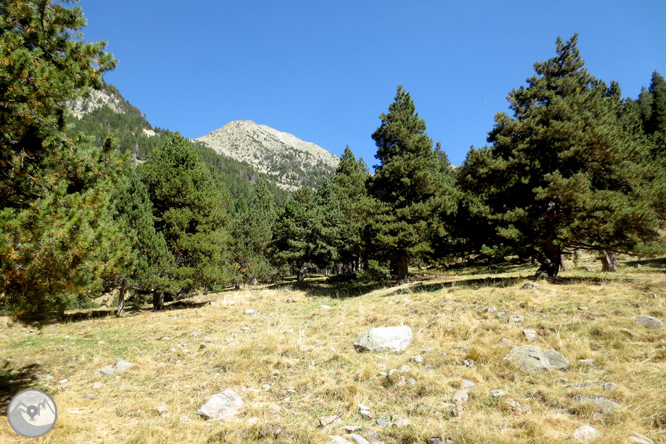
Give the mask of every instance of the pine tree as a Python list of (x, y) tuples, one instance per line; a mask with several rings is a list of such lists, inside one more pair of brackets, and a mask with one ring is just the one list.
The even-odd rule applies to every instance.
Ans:
[(371, 135), (379, 149), (375, 157), (381, 162), (376, 167), (376, 172), (369, 182), (369, 194), (376, 201), (369, 206), (373, 213), (366, 231), (368, 248), (376, 252), (377, 257), (390, 260), (392, 272), (400, 282), (408, 281), (408, 266), (411, 259), (434, 253), (432, 242), (434, 236), (446, 237), (445, 228), (441, 221), (448, 219), (455, 209), (456, 202), (453, 182), (444, 175), (440, 156), (433, 148), (433, 143), (426, 133), (426, 124), (418, 115), (410, 95), (399, 85), (395, 101), (390, 105), (388, 114), (381, 113), (381, 126)]
[(652, 185), (644, 169), (648, 155), (648, 147), (635, 131), (627, 131), (626, 110), (619, 99), (619, 86), (608, 88), (589, 74), (577, 48), (577, 34), (568, 41), (557, 40), (557, 57), (535, 64), (536, 75), (527, 80), (528, 85), (512, 91), (509, 96), (514, 118), (500, 112), (495, 116), (496, 126), (489, 134), (490, 147), (471, 151), (459, 175), (461, 187), (470, 195), (475, 195), (474, 214), (485, 218), (492, 230), (479, 230), (485, 238), (486, 251), (502, 255), (510, 252), (534, 256), (541, 264), (538, 274), (556, 276), (560, 268), (562, 251), (566, 248), (616, 252), (631, 252), (641, 243), (656, 239), (658, 224), (655, 209), (645, 197)]
[(274, 231), (274, 240), (272, 248), (275, 253), (272, 260), (279, 266), (284, 265), (297, 269), (297, 286), (303, 286), (305, 277), (309, 269), (314, 268), (321, 269), (331, 267), (339, 260), (339, 252), (342, 246), (340, 234), (342, 221), (342, 214), (339, 200), (330, 182), (324, 182), (314, 194), (308, 187), (299, 188), (278, 217)]
[(231, 232), (232, 236), (232, 261), (236, 269), (236, 281), (238, 286), (240, 282), (247, 282), (253, 279), (264, 280), (271, 276), (273, 271), (268, 259), (269, 247), (273, 237), (273, 226), (277, 217), (274, 198), (268, 187), (264, 182), (260, 182), (254, 187), (248, 200), (240, 199), (236, 202)]
[(341, 239), (341, 248), (339, 252), (341, 273), (351, 275), (358, 271), (364, 255), (364, 243), (362, 235), (366, 222), (367, 195), (366, 184), (369, 177), (369, 171), (362, 159), (356, 160), (351, 149), (347, 146), (341, 158), (340, 162), (332, 179), (334, 190), (339, 200), (342, 214)]
[(76, 33), (86, 25), (80, 7), (67, 7), (56, 1), (7, 0), (0, 3), (0, 135), (0, 290), (3, 305), (20, 321), (40, 323), (50, 319), (54, 310), (60, 318), (67, 308), (77, 306), (101, 289), (103, 273), (117, 265), (118, 230), (108, 218), (111, 192), (118, 176), (120, 160), (81, 137), (66, 137), (64, 133), (67, 111), (65, 102), (85, 93), (91, 87), (99, 87), (102, 73), (114, 67), (115, 63), (110, 54), (104, 52), (105, 43), (90, 43), (79, 40)]
[[(224, 186), (201, 161), (196, 150), (191, 143), (177, 133), (168, 137), (164, 145), (154, 150), (145, 164), (140, 165), (139, 172), (142, 180), (147, 186), (155, 218), (155, 229), (164, 236), (168, 248), (175, 260), (174, 277), (174, 285), (179, 286), (177, 293), (188, 292), (196, 288), (201, 288), (209, 290), (222, 288), (231, 280), (232, 272), (229, 265), (228, 251), (230, 243), (228, 231), (229, 226), (230, 200)], [(157, 309), (161, 308), (163, 296), (155, 294), (153, 299)]]

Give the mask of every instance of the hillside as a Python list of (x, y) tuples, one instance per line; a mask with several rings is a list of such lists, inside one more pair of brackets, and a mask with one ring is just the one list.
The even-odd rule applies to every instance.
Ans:
[(265, 125), (259, 125), (252, 121), (234, 121), (196, 140), (201, 141), (217, 152), (252, 165), (258, 171), (266, 174), (280, 187), (287, 190), (294, 190), (304, 185), (314, 187), (321, 183), (321, 178), (330, 176), (335, 170), (339, 161), (338, 157), (313, 143), (303, 141), (293, 135), (276, 130)]
[[(150, 312), (148, 307), (117, 318), (84, 319), (92, 313), (80, 312), (78, 321), (47, 326), (40, 333), (15, 324), (1, 333), (3, 401), (23, 387), (41, 388), (52, 394), (58, 407), (58, 421), (47, 442), (212, 443), (280, 442), (285, 443), (351, 443), (358, 435), (373, 443), (576, 443), (572, 436), (583, 426), (594, 427), (604, 437), (596, 442), (620, 444), (662, 442), (666, 439), (666, 393), (662, 384), (666, 375), (666, 330), (645, 327), (636, 322), (641, 315), (666, 318), (666, 285), (663, 262), (644, 261), (639, 269), (628, 263), (617, 274), (606, 274), (579, 267), (550, 282), (542, 281), (528, 286), (531, 269), (508, 265), (503, 272), (450, 272), (397, 288), (330, 287), (314, 279), (306, 292), (283, 286), (209, 294), (172, 304), (166, 312)], [(413, 340), (404, 352), (357, 352), (352, 344), (370, 327), (411, 326)], [(506, 359), (514, 346), (532, 346), (561, 353), (569, 365), (528, 374)], [(213, 395), (232, 389), (243, 401), (238, 413), (225, 421), (207, 421), (196, 413)], [(121, 359), (134, 364), (127, 372), (102, 375), (92, 373)], [(11, 442), (15, 438), (5, 420), (0, 425), (0, 442)]]
[[(132, 156), (135, 161), (144, 161), (155, 147), (159, 146), (170, 131), (152, 126), (143, 113), (137, 108), (130, 104), (113, 85), (105, 84), (102, 90), (93, 90), (90, 96), (79, 99), (69, 105), (72, 114), (69, 131), (70, 136), (80, 132), (93, 137), (98, 145), (102, 144), (107, 135), (113, 135), (118, 151)], [(253, 184), (259, 181), (265, 181), (279, 203), (287, 199), (288, 193), (277, 187), (269, 177), (253, 168), (250, 164), (216, 152), (202, 143), (194, 142), (204, 162), (219, 174), (234, 198), (247, 197)]]

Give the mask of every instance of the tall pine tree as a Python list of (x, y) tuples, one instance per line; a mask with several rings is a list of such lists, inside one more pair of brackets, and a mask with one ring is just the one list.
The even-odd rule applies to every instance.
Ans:
[(366, 229), (367, 244), (379, 259), (389, 260), (392, 272), (400, 282), (408, 281), (408, 266), (411, 259), (433, 254), (433, 237), (446, 237), (446, 229), (441, 222), (454, 212), (456, 203), (453, 181), (446, 177), (440, 155), (434, 151), (432, 140), (427, 136), (425, 123), (417, 114), (410, 94), (399, 85), (395, 101), (390, 105), (388, 114), (381, 113), (381, 125), (372, 135), (378, 148), (376, 157), (380, 162), (369, 182), (369, 194), (375, 200), (369, 207), (373, 211)]

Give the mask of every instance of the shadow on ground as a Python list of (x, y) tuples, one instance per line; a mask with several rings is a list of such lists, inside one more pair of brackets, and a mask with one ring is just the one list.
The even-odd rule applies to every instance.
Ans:
[(5, 361), (4, 367), (0, 369), (0, 411), (6, 414), (7, 409), (12, 398), (21, 391), (29, 388), (33, 385), (33, 381), (37, 378), (37, 374), (41, 367), (39, 364), (32, 364), (24, 366), (20, 368), (12, 369), (10, 362)]

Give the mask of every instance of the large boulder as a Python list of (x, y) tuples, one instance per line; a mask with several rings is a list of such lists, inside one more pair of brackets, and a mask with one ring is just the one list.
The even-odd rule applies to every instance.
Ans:
[(244, 404), (242, 399), (238, 394), (229, 389), (215, 395), (197, 411), (197, 414), (208, 418), (212, 420), (222, 420), (230, 418), (236, 415)]
[(406, 326), (398, 327), (385, 327), (373, 328), (363, 333), (353, 345), (357, 351), (361, 352), (370, 351), (377, 351), (390, 350), (396, 352), (400, 352), (406, 349), (412, 343), (412, 332), (410, 327)]
[(545, 370), (555, 369), (562, 370), (568, 368), (569, 364), (568, 360), (558, 352), (554, 350), (543, 351), (538, 347), (530, 345), (530, 346), (515, 347), (503, 358), (510, 361), (524, 372), (528, 374), (536, 373)]

